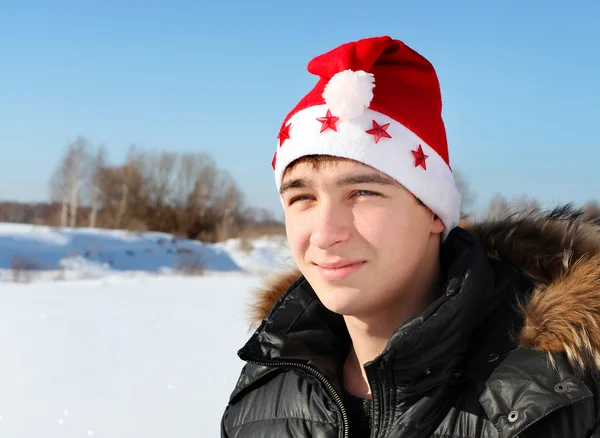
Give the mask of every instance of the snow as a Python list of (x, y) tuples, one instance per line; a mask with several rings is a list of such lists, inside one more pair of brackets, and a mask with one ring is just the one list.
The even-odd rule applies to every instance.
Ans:
[[(276, 268), (282, 268), (293, 263), (283, 236), (270, 236), (251, 240), (244, 246), (238, 238), (216, 244), (206, 244), (196, 241), (178, 238), (168, 234), (152, 232), (135, 233), (118, 230), (104, 230), (85, 228), (54, 228), (43, 226), (0, 223), (0, 280), (14, 279), (15, 271), (24, 271), (33, 279), (80, 279), (101, 278), (111, 274), (153, 273), (161, 275), (199, 269), (215, 272), (244, 272), (252, 274), (264, 274)], [(17, 265), (23, 267), (18, 270), (12, 269)]]
[[(155, 233), (137, 234), (119, 231), (51, 229), (47, 227), (0, 224), (0, 268), (4, 268), (5, 280), (11, 280), (11, 264), (15, 257), (30, 258), (43, 268), (28, 282), (3, 281), (0, 285), (0, 374), (0, 438), (45, 438), (106, 437), (115, 438), (218, 437), (221, 416), (243, 365), (236, 353), (250, 335), (246, 307), (254, 288), (261, 285), (263, 274), (279, 270), (291, 261), (283, 237), (264, 237), (242, 244), (238, 239), (211, 246), (184, 240), (172, 241), (171, 236)], [(175, 259), (166, 249), (189, 248), (196, 253), (211, 256), (208, 270), (203, 276), (182, 276), (173, 269)], [(66, 272), (65, 281), (55, 281), (56, 272)]]
[(250, 244), (250, 248), (243, 249), (243, 243), (238, 239), (232, 239), (222, 243), (216, 244), (215, 247), (222, 249), (230, 255), (236, 264), (246, 271), (256, 273), (267, 273), (272, 272), (274, 268), (279, 269), (283, 269), (293, 263), (289, 249), (286, 242), (285, 236), (269, 236), (252, 240)]

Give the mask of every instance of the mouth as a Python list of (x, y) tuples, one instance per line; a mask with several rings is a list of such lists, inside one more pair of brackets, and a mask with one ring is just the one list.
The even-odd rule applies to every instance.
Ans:
[(345, 278), (349, 276), (359, 270), (366, 262), (364, 261), (340, 261), (342, 262), (330, 263), (314, 263), (320, 273), (324, 279), (329, 280), (337, 280)]

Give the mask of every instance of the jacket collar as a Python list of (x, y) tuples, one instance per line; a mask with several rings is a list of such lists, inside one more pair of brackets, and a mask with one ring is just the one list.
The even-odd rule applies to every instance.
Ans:
[(274, 306), (270, 316), (264, 320), (244, 347), (239, 350), (238, 355), (242, 360), (259, 363), (265, 362), (274, 365), (290, 362), (309, 366), (323, 373), (336, 387), (340, 392), (341, 386), (338, 380), (339, 363), (349, 350), (350, 340), (343, 318), (331, 312), (323, 306), (306, 280), (302, 277), (293, 284)]

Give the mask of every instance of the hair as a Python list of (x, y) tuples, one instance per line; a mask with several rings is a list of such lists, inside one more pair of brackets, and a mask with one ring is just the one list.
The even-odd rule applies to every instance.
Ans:
[(302, 163), (306, 163), (311, 164), (312, 170), (316, 171), (320, 170), (323, 166), (327, 165), (334, 166), (337, 162), (344, 161), (353, 161), (353, 160), (346, 158), (327, 155), (322, 155), (309, 155), (303, 156), (291, 162), (286, 168), (283, 173), (282, 178), (283, 179), (297, 166)]

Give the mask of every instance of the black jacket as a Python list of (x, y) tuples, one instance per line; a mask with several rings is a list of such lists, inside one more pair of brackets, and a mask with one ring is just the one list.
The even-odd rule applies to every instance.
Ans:
[[(365, 367), (373, 397), (371, 437), (503, 437), (586, 438), (600, 435), (599, 371), (600, 367), (600, 226), (565, 208), (548, 216), (532, 215), (473, 225), (469, 229), (455, 228), (442, 247), (442, 265), (446, 274), (445, 286), (439, 298), (425, 312), (403, 323), (393, 334), (384, 352)], [(296, 274), (284, 278), (257, 296), (256, 316), (262, 319), (259, 327), (238, 354), (246, 363), (222, 419), (222, 437), (352, 437), (343, 400), (340, 372), (351, 343), (343, 319), (324, 308), (305, 279)]]

